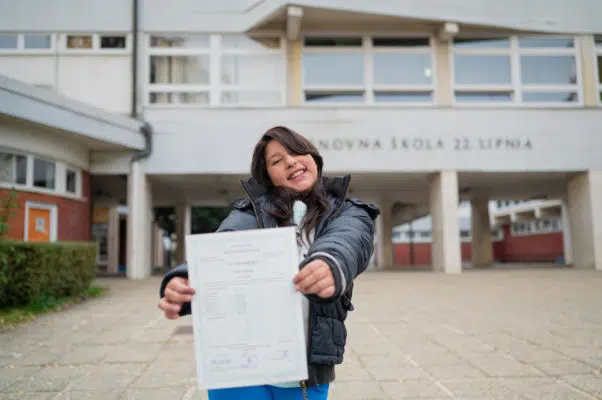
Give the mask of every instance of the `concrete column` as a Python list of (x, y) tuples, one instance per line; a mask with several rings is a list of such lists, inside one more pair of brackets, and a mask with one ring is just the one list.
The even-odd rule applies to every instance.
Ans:
[(564, 198), (562, 205), (562, 220), (563, 242), (563, 253), (565, 264), (569, 265), (573, 263), (573, 256), (572, 237), (570, 217), (568, 205), (568, 199)]
[(297, 106), (302, 104), (303, 94), (301, 86), (302, 76), (301, 60), (302, 46), (301, 40), (288, 40), (287, 45), (287, 106)]
[(598, 103), (599, 93), (597, 89), (598, 87), (598, 76), (597, 76), (595, 63), (592, 63), (591, 60), (595, 59), (595, 42), (593, 36), (589, 35), (590, 36), (581, 36), (576, 38), (576, 42), (581, 60), (581, 74), (582, 80), (580, 84), (583, 90), (583, 97), (584, 105), (590, 107), (598, 107)]
[(107, 272), (110, 274), (117, 274), (119, 270), (119, 255), (120, 233), (119, 225), (120, 221), (118, 210), (118, 206), (114, 205), (108, 209), (108, 241), (107, 245), (108, 257)]
[(430, 207), (432, 222), (432, 261), (434, 270), (452, 274), (462, 273), (458, 212), (458, 206), (459, 202), (457, 173), (454, 171), (442, 171), (432, 176), (430, 180)]
[(474, 267), (481, 267), (493, 265), (493, 250), (491, 228), (490, 224), (489, 205), (488, 199), (472, 199), (471, 204), (472, 243), (472, 263)]
[(570, 223), (571, 241), (573, 248), (573, 265), (577, 268), (593, 268), (602, 271), (602, 171), (590, 171), (575, 175), (568, 180), (568, 207)]
[(184, 263), (186, 259), (185, 244), (185, 236), (191, 233), (191, 208), (189, 204), (180, 203), (176, 205), (175, 209), (176, 227), (177, 245), (175, 253), (176, 262), (179, 264)]
[(127, 263), (126, 267), (128, 279), (144, 279), (151, 275), (151, 244), (152, 210), (151, 187), (147, 177), (141, 167), (140, 162), (131, 162), (130, 167), (127, 195), (128, 205), (127, 228)]
[(377, 220), (376, 231), (376, 244), (377, 268), (381, 269), (385, 268), (389, 268), (393, 266), (393, 255), (392, 232), (393, 227), (392, 212), (392, 202), (383, 200), (379, 205), (381, 212)]
[(453, 79), (451, 66), (453, 61), (450, 50), (452, 43), (435, 39), (434, 42), (434, 46), (436, 55), (434, 58), (435, 62), (433, 74), (434, 78), (436, 75), (436, 101), (439, 107), (452, 107), (453, 99), (452, 83)]

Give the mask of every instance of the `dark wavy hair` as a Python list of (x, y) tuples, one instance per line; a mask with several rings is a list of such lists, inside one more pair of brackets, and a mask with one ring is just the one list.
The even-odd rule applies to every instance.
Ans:
[[(315, 146), (306, 138), (300, 134), (284, 126), (276, 126), (266, 131), (256, 145), (252, 156), (251, 171), (253, 177), (268, 189), (268, 198), (275, 206), (275, 210), (267, 211), (276, 217), (279, 226), (290, 226), (292, 222), (293, 206), (295, 200), (302, 200), (307, 206), (307, 211), (300, 228), (308, 243), (311, 243), (310, 236), (311, 232), (315, 230), (320, 220), (329, 210), (329, 204), (327, 192), (322, 178), (323, 160)], [(291, 155), (311, 155), (317, 166), (318, 175), (315, 185), (307, 193), (299, 193), (287, 188), (273, 186), (267, 171), (266, 152), (267, 144), (274, 140), (278, 141)]]

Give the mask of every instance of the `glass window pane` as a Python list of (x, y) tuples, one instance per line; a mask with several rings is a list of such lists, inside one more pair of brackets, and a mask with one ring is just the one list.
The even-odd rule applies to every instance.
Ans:
[(431, 84), (433, 71), (432, 68), (431, 55), (401, 54), (383, 54), (379, 53), (373, 55), (374, 65), (374, 82), (377, 84)]
[(478, 55), (454, 55), (454, 62), (455, 84), (511, 84), (510, 56)]
[(12, 184), (19, 184), (23, 185), (26, 184), (26, 157), (21, 155), (15, 155), (10, 153), (0, 152), (0, 182)]
[(221, 45), (223, 49), (234, 49), (257, 50), (261, 50), (280, 49), (280, 38), (276, 37), (255, 37), (255, 38), (243, 35), (225, 35), (221, 37)]
[(311, 53), (303, 55), (304, 84), (364, 84), (364, 54), (312, 54)]
[(602, 35), (595, 35), (594, 38), (596, 46), (601, 47), (602, 47)]
[(221, 81), (223, 84), (246, 85), (265, 85), (272, 86), (284, 84), (284, 74), (285, 70), (283, 56), (276, 54), (247, 54), (243, 55), (228, 55), (222, 56), (222, 68)]
[(598, 81), (601, 85), (602, 83), (602, 55), (599, 55), (597, 58), (597, 65)]
[(51, 49), (51, 35), (24, 35), (24, 47), (27, 49)]
[(524, 92), (523, 95), (523, 102), (552, 102), (556, 103), (567, 102), (575, 102), (579, 99), (577, 93), (571, 92)]
[(522, 48), (574, 48), (574, 40), (571, 38), (565, 38), (543, 37), (530, 37), (526, 38), (519, 38), (519, 46)]
[(66, 190), (67, 192), (75, 194), (76, 192), (76, 177), (77, 175), (75, 171), (71, 170), (67, 170), (66, 173)]
[(156, 48), (186, 48), (190, 49), (197, 48), (203, 48), (201, 49), (209, 48), (209, 35), (151, 35), (150, 46)]
[(86, 35), (82, 36), (78, 35), (68, 35), (67, 38), (67, 48), (74, 49), (91, 49), (93, 46), (92, 36)]
[(362, 47), (362, 37), (306, 37), (304, 40), (304, 45), (308, 47)]
[(4, 34), (0, 34), (0, 49), (16, 49), (18, 44), (17, 35)]
[(374, 92), (374, 99), (376, 103), (389, 103), (393, 102), (397, 103), (432, 102), (432, 93), (428, 92)]
[(209, 84), (209, 56), (201, 55), (199, 56), (151, 56), (151, 73), (150, 82), (164, 84), (168, 83), (177, 84), (184, 84), (188, 83), (195, 84)]
[(521, 56), (521, 75), (522, 83), (527, 84), (572, 84), (576, 83), (576, 65), (574, 56)]
[(150, 98), (149, 100), (151, 104), (198, 104), (205, 105), (209, 104), (209, 92), (183, 92), (179, 93), (169, 92), (154, 92), (150, 94)]
[(51, 161), (48, 161), (35, 158), (34, 161), (34, 186), (42, 188), (53, 189), (55, 188), (55, 163)]
[(373, 47), (390, 47), (403, 48), (430, 47), (430, 38), (407, 38), (385, 37), (376, 37), (372, 39)]
[(27, 157), (22, 155), (17, 155), (15, 156), (16, 164), (16, 168), (15, 183), (18, 184), (24, 185), (26, 184), (27, 174)]
[(253, 105), (278, 105), (283, 104), (283, 97), (281, 92), (277, 91), (223, 91), (221, 97), (221, 104), (228, 105), (242, 105), (246, 104)]
[(126, 47), (126, 37), (124, 36), (105, 36), (101, 37), (101, 48), (106, 49), (125, 49)]
[(455, 96), (457, 102), (462, 102), (499, 103), (507, 103), (513, 100), (511, 93), (507, 92), (470, 92), (456, 91)]
[(510, 42), (508, 38), (458, 38), (454, 40), (454, 47), (459, 48), (504, 48), (509, 49), (510, 45)]
[(338, 93), (334, 92), (325, 92), (321, 93), (311, 92), (305, 92), (305, 99), (306, 103), (364, 103), (364, 96), (363, 92), (342, 92)]

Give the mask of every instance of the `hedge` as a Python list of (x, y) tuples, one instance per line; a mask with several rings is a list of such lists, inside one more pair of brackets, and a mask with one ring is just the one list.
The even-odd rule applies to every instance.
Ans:
[(79, 295), (88, 289), (97, 272), (96, 255), (96, 243), (83, 242), (75, 243), (70, 242), (50, 243), (42, 243), (20, 242), (1, 240), (0, 245), (0, 308), (31, 304), (45, 299)]

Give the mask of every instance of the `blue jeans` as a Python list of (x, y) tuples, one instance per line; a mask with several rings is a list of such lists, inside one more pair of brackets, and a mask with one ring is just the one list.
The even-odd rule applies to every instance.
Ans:
[[(298, 387), (294, 388), (283, 388), (267, 385), (255, 386), (235, 388), (208, 390), (209, 400), (302, 400), (302, 389)], [(329, 384), (325, 384), (307, 388), (307, 400), (326, 400), (328, 397)]]

